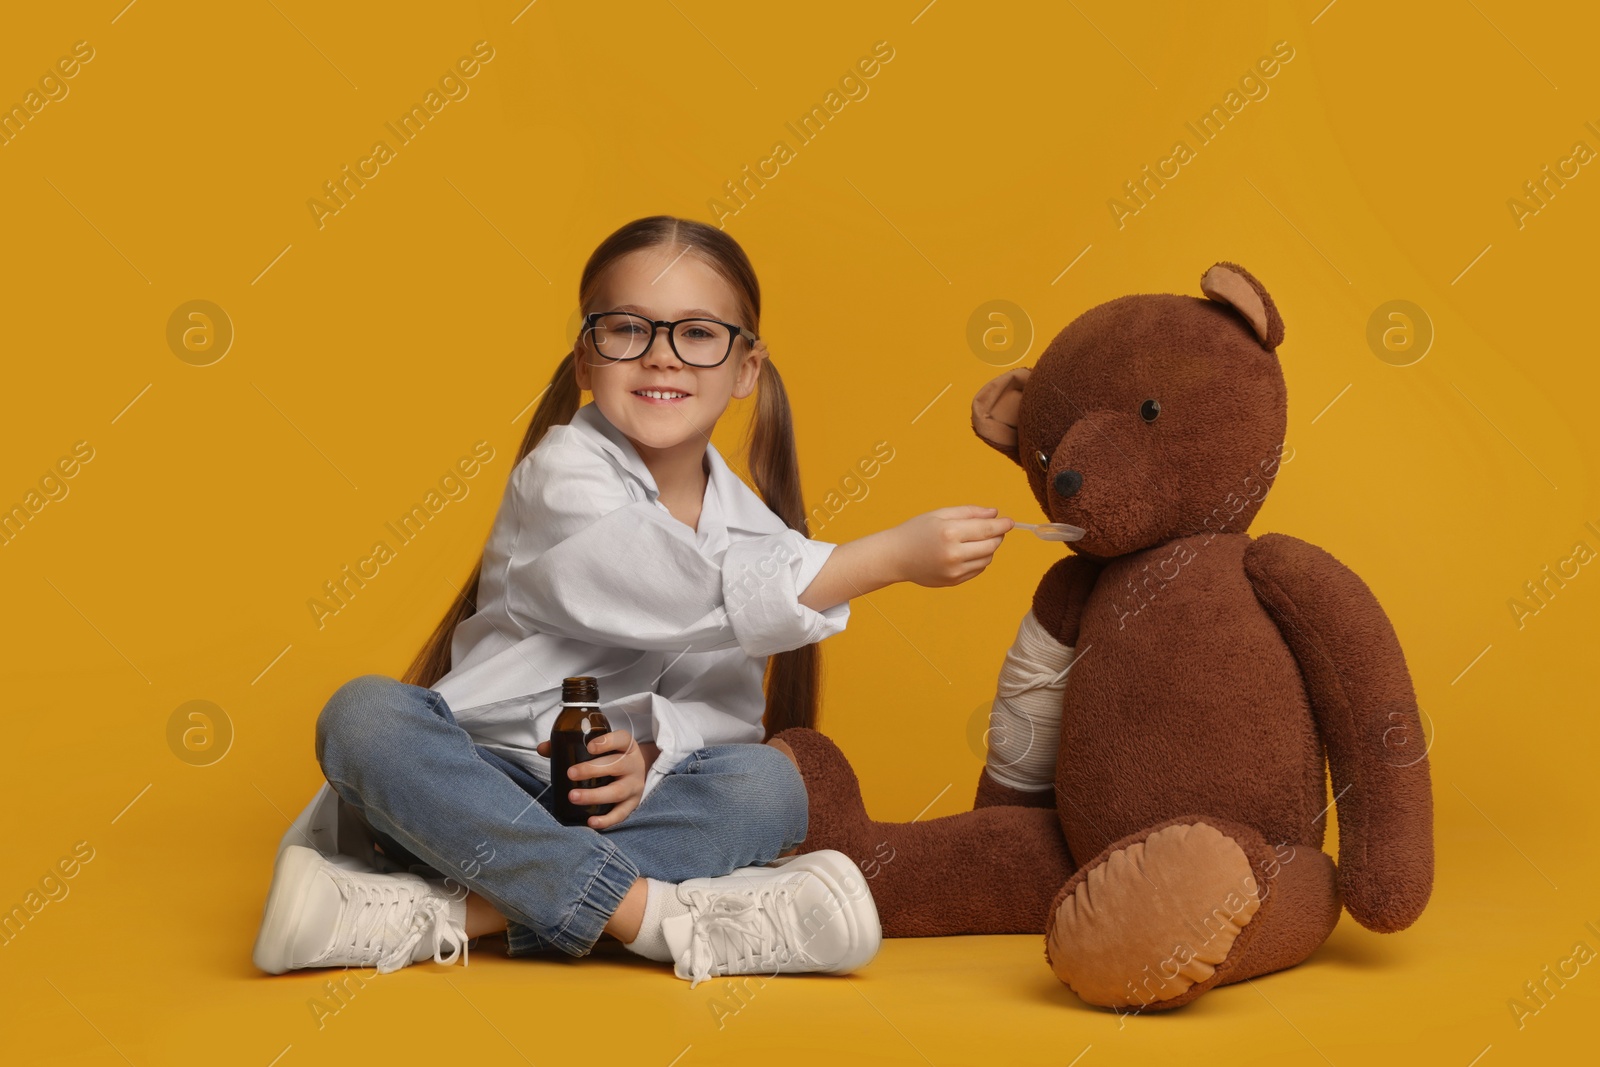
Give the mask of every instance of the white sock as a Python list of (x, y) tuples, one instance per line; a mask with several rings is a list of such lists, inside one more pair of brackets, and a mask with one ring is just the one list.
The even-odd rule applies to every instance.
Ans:
[(651, 878), (645, 878), (647, 896), (644, 913), (638, 933), (633, 941), (624, 943), (628, 949), (647, 958), (662, 962), (675, 962), (662, 933), (662, 921), (668, 917), (688, 913), (688, 907), (678, 899), (675, 885)]

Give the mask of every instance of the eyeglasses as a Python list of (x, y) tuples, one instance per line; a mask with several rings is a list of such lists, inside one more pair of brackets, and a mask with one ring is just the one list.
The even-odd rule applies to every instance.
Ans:
[(593, 312), (584, 317), (584, 333), (589, 337), (596, 352), (608, 361), (617, 362), (640, 359), (649, 351), (654, 341), (657, 328), (667, 327), (670, 346), (681, 362), (689, 366), (704, 368), (717, 367), (728, 360), (736, 337), (744, 337), (752, 346), (759, 340), (755, 334), (739, 325), (708, 318), (689, 318), (673, 321), (652, 319), (630, 312)]

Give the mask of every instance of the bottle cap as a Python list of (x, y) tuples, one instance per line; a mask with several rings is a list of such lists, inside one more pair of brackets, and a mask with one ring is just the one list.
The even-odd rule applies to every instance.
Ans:
[(598, 691), (597, 680), (590, 675), (564, 678), (562, 689), (563, 705), (598, 706)]

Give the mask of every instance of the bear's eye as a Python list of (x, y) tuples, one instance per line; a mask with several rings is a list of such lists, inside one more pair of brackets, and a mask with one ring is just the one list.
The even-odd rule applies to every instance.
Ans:
[(1149, 422), (1153, 422), (1157, 417), (1160, 411), (1160, 405), (1158, 401), (1154, 399), (1147, 399), (1141, 405), (1139, 412), (1144, 421)]
[(1050, 457), (1041, 450), (1035, 452), (1034, 457), (1041, 471), (1047, 471), (1050, 463)]

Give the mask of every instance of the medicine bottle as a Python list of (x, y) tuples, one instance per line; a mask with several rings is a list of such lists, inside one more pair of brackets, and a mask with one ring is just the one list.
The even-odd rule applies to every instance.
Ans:
[[(587, 746), (590, 741), (610, 731), (609, 721), (599, 709), (597, 680), (593, 677), (580, 676), (563, 679), (563, 706), (553, 726), (551, 737), (551, 784), (556, 791), (553, 809), (558, 821), (565, 825), (587, 825), (588, 817), (607, 814), (613, 808), (613, 803), (575, 804), (569, 799), (568, 790), (598, 788), (613, 781), (612, 776), (575, 780), (568, 778), (568, 769), (594, 758)], [(617, 753), (606, 753), (613, 758), (619, 758)]]

